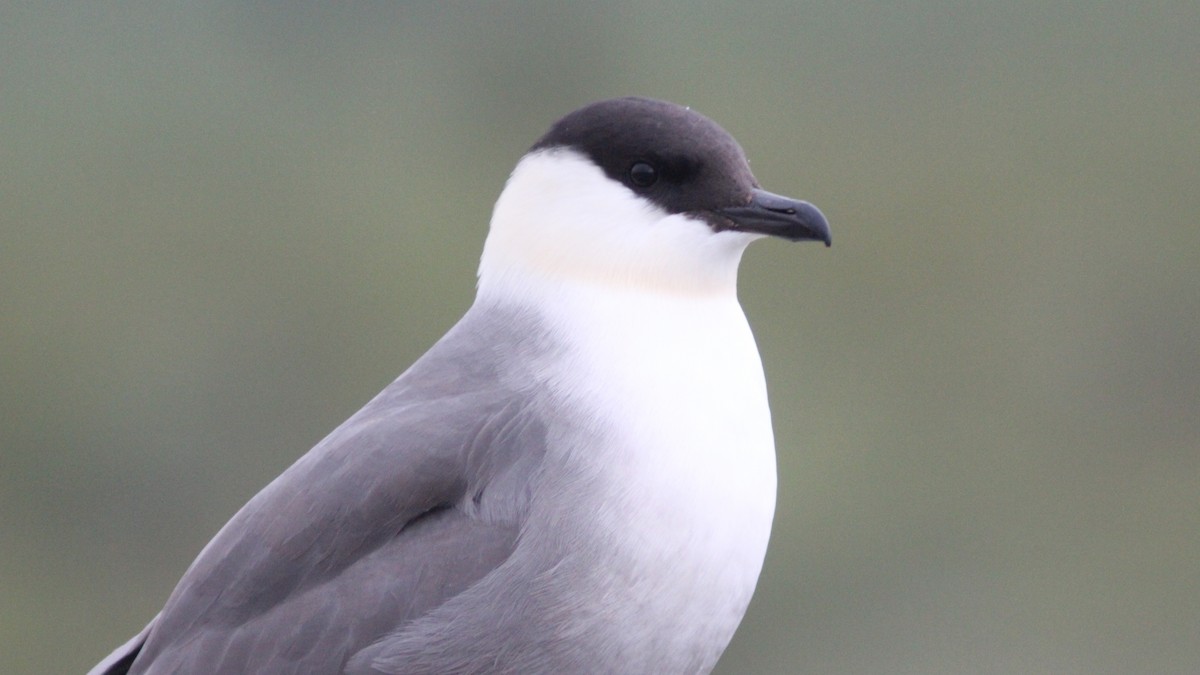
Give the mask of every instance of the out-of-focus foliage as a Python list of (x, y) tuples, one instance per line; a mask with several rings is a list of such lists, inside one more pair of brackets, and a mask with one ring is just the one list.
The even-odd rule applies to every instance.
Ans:
[(771, 390), (780, 456), (780, 500), (773, 543), (753, 607), (719, 669), (724, 673), (1200, 673), (1200, 232), (1200, 8), (1194, 2), (1096, 3), (995, 2), (562, 4), (516, 3), (9, 3), (0, 8), (0, 582), (0, 673), (79, 673), (152, 617), (199, 548), (246, 499), (407, 366), (466, 310), (491, 205), (513, 163), (554, 118), (589, 100), (637, 92), (691, 105), (722, 123), (742, 141), (764, 186), (818, 203), (833, 222), (834, 248), (757, 243), (743, 265), (741, 295), (759, 340)]

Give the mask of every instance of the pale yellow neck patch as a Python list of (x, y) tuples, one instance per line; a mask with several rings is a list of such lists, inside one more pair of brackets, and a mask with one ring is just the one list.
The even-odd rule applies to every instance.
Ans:
[(737, 269), (743, 250), (757, 236), (733, 232), (714, 233), (706, 223), (680, 214), (669, 214), (606, 176), (599, 168), (575, 151), (559, 149), (529, 154), (518, 164), (496, 204), (479, 269), (480, 294), (530, 283), (582, 282), (676, 294), (735, 294)]

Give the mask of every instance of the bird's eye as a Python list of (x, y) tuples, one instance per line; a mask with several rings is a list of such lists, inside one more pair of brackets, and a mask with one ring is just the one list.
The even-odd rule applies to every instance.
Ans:
[(658, 173), (656, 168), (647, 162), (640, 161), (633, 164), (629, 170), (629, 178), (631, 183), (635, 186), (645, 188), (654, 184), (658, 178)]

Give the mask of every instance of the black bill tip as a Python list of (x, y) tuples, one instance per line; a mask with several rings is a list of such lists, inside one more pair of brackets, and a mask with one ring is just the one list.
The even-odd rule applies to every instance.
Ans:
[(824, 242), (828, 248), (831, 244), (831, 236), (828, 221), (818, 208), (807, 202), (775, 194), (757, 188), (752, 191), (751, 201), (747, 205), (717, 209), (713, 212), (729, 222), (724, 229), (757, 233), (784, 238), (793, 241), (811, 240)]

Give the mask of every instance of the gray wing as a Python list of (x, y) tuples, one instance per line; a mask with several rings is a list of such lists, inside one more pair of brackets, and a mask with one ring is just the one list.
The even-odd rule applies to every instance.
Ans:
[(159, 617), (157, 616), (136, 635), (120, 646), (88, 671), (88, 675), (123, 675), (128, 672), (133, 661), (139, 653), (149, 632)]
[(95, 672), (256, 672), (339, 672), (353, 654), (467, 589), (511, 555), (527, 510), (530, 489), (545, 450), (544, 402), (532, 374), (549, 347), (534, 318), (491, 311), (483, 321), (474, 308), (455, 328), (401, 377), (254, 497), (201, 552), (148, 629), (104, 661)]

